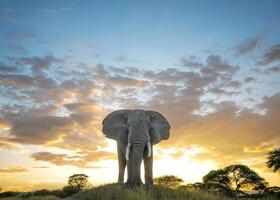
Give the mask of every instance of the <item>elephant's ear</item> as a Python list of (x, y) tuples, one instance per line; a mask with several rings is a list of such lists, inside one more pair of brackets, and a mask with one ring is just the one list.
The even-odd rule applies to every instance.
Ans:
[(104, 135), (108, 138), (116, 140), (122, 143), (126, 143), (128, 133), (127, 122), (128, 112), (129, 114), (130, 110), (119, 110), (111, 113), (103, 120), (102, 124), (103, 126), (102, 131)]
[(153, 111), (146, 111), (146, 113), (149, 117), (151, 122), (151, 127), (150, 132), (151, 142), (152, 144), (156, 144), (160, 142), (162, 140), (166, 140), (169, 138), (170, 132), (169, 134), (170, 126), (168, 122), (164, 116), (157, 112)]

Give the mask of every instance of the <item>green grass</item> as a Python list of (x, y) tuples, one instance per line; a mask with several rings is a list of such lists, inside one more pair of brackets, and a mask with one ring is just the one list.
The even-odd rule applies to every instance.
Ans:
[(82, 200), (184, 200), (182, 199), (189, 200), (231, 200), (228, 198), (215, 196), (209, 193), (199, 192), (189, 192), (182, 190), (158, 186), (153, 186), (153, 188), (148, 191), (141, 187), (135, 190), (123, 189), (119, 185), (115, 184), (110, 184), (108, 185), (100, 186), (89, 190), (78, 193), (73, 196), (75, 199)]

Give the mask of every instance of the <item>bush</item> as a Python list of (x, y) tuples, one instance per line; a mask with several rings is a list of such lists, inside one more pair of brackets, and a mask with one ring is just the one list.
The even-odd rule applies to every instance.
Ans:
[(21, 193), (19, 192), (8, 191), (0, 193), (0, 198), (9, 197), (15, 197)]
[(20, 194), (19, 197), (22, 198), (28, 198), (34, 195), (33, 194), (32, 192), (24, 192)]
[(50, 191), (46, 189), (41, 189), (43, 190), (38, 190), (33, 192), (33, 195), (36, 196), (46, 196), (51, 195), (51, 192)]
[(17, 196), (20, 198), (27, 199), (38, 197), (46, 197), (50, 198), (50, 197), (52, 198), (53, 196), (57, 197), (62, 198), (66, 197), (66, 194), (61, 190), (56, 190), (50, 191), (46, 189), (41, 189), (43, 190), (39, 190), (32, 192), (25, 192), (19, 193), (21, 194)]
[(63, 191), (66, 196), (69, 196), (74, 194), (80, 191), (75, 187), (71, 186), (68, 185), (68, 186), (63, 187)]
[(60, 190), (53, 190), (52, 192), (51, 190), (51, 195), (53, 195), (57, 197), (62, 198), (67, 197), (67, 196), (64, 191)]

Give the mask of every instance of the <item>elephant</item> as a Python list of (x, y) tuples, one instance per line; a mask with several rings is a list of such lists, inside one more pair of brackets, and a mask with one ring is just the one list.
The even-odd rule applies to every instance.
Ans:
[(164, 116), (159, 113), (154, 111), (134, 110), (117, 110), (107, 115), (102, 123), (103, 126), (102, 131), (105, 137), (116, 140), (117, 142), (117, 150), (119, 170), (118, 183), (123, 184), (124, 182), (124, 174), (126, 166), (127, 168), (127, 179), (125, 186), (129, 188), (134, 188), (139, 185), (143, 184), (141, 178), (140, 171), (142, 160), (144, 160), (145, 178), (145, 184), (150, 187), (153, 183), (153, 145), (158, 144), (162, 140), (167, 140), (170, 135), (169, 131), (171, 126)]

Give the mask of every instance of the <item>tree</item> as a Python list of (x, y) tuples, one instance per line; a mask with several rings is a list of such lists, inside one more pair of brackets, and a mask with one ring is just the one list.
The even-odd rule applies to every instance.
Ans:
[(181, 178), (171, 175), (164, 175), (166, 176), (162, 176), (154, 179), (154, 183), (160, 185), (170, 187), (176, 187), (180, 185), (181, 182), (182, 184), (183, 180)]
[(231, 184), (231, 180), (230, 179), (227, 175), (227, 171), (223, 169), (219, 169), (217, 170), (213, 170), (208, 173), (208, 174), (203, 177), (203, 182), (209, 184), (214, 184), (212, 183), (224, 185), (225, 186), (229, 188), (230, 189), (231, 189), (229, 185)]
[(272, 168), (274, 172), (278, 171), (280, 168), (280, 148), (276, 149), (268, 153), (268, 159), (267, 164), (266, 162), (268, 168)]
[(268, 185), (266, 181), (255, 172), (248, 167), (244, 165), (230, 165), (230, 166), (223, 168), (225, 169), (213, 170), (208, 173), (208, 174), (203, 177), (203, 181), (204, 183), (220, 185), (220, 186), (228, 189), (232, 191), (235, 198), (236, 200), (237, 198), (237, 194), (239, 193), (243, 193), (241, 189), (250, 187), (254, 189), (264, 188)]
[(74, 188), (74, 190), (80, 191), (83, 190), (87, 187), (88, 183), (88, 176), (84, 174), (75, 174), (71, 176), (70, 176), (68, 180), (69, 187), (70, 186)]

